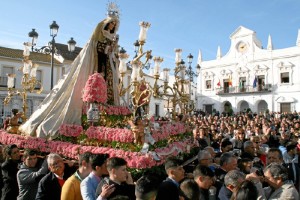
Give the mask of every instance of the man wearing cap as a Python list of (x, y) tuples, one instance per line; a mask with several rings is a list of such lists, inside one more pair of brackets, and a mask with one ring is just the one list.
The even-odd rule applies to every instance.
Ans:
[(180, 183), (184, 178), (185, 172), (181, 164), (182, 164), (180, 159), (174, 158), (168, 158), (165, 163), (165, 170), (167, 174), (167, 179), (162, 182), (159, 187), (157, 195), (156, 200), (179, 200), (179, 189)]

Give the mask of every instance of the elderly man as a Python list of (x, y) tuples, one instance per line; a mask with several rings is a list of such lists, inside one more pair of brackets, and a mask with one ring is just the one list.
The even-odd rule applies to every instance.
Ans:
[(285, 167), (280, 164), (276, 163), (272, 163), (266, 167), (264, 171), (265, 180), (266, 184), (267, 182), (269, 186), (270, 187), (264, 188), (265, 192), (265, 195), (268, 200), (270, 199), (285, 200), (287, 199), (292, 200), (299, 200), (299, 195), (297, 191), (292, 182), (288, 180), (288, 173)]
[(298, 165), (296, 164), (298, 163), (284, 163), (282, 152), (279, 149), (275, 148), (270, 148), (267, 154), (267, 164), (276, 163), (280, 164), (287, 168), (289, 180), (291, 180), (294, 184), (296, 188), (298, 191), (299, 193), (299, 176), (300, 170)]
[(246, 177), (245, 174), (238, 170), (230, 170), (225, 176), (224, 180), (224, 184), (221, 188), (219, 192), (218, 198), (221, 200), (230, 200), (232, 194), (239, 184), (243, 182), (244, 181)]
[(224, 183), (224, 178), (227, 173), (228, 172), (237, 168), (237, 157), (232, 154), (233, 153), (228, 152), (223, 154), (222, 153), (220, 160), (220, 167), (215, 169), (215, 172), (217, 180), (221, 183)]
[(63, 176), (65, 175), (64, 173), (65, 167), (63, 159), (57, 154), (52, 153), (48, 155), (47, 159), (48, 167), (50, 171), (50, 173), (49, 173), (43, 177), (39, 183), (38, 188), (38, 190), (36, 196), (36, 200), (60, 200), (61, 193), (61, 189), (67, 177)]
[(251, 141), (245, 141), (243, 147), (244, 151), (241, 156), (241, 158), (248, 158), (252, 160), (254, 160), (255, 156), (256, 156), (254, 143)]
[(211, 152), (209, 152), (206, 150), (200, 150), (198, 153), (198, 161), (200, 165), (209, 167), (212, 163), (213, 158), (212, 157), (210, 153)]

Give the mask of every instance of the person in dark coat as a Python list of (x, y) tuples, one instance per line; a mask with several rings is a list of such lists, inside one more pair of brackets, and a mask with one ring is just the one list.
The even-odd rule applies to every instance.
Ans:
[(20, 160), (20, 153), (18, 147), (14, 144), (12, 144), (5, 147), (4, 151), (6, 155), (6, 160), (2, 165), (2, 170), (3, 184), (1, 200), (16, 200), (19, 193), (17, 179), (17, 173), (19, 169), (18, 166), (21, 161)]
[(184, 179), (185, 173), (185, 172), (181, 164), (182, 164), (180, 159), (175, 158), (168, 158), (165, 163), (165, 170), (167, 174), (168, 177), (160, 184), (156, 198), (156, 200), (179, 200), (179, 190), (180, 182)]
[(116, 157), (112, 157), (107, 160), (107, 165), (106, 163), (107, 170), (109, 174), (109, 177), (106, 177), (100, 181), (96, 190), (96, 196), (103, 199), (108, 199), (106, 200), (112, 199), (117, 196), (125, 196), (129, 198), (129, 200), (136, 200), (135, 193), (135, 186), (132, 179), (131, 175), (127, 170), (127, 161), (122, 158)]
[[(209, 200), (211, 195), (213, 195), (214, 199), (216, 198), (216, 189), (213, 185), (214, 181), (214, 178), (215, 174), (214, 173), (209, 167), (205, 166), (197, 165), (193, 172), (194, 179), (198, 186), (200, 190), (199, 199), (204, 200)], [(214, 190), (214, 194), (211, 194), (210, 189), (212, 189)]]
[(50, 171), (50, 172), (43, 177), (39, 183), (38, 188), (38, 190), (36, 196), (36, 200), (60, 200), (61, 192), (62, 187), (69, 174), (65, 173), (64, 174), (65, 166), (63, 160), (58, 154), (50, 153), (47, 158), (48, 167)]

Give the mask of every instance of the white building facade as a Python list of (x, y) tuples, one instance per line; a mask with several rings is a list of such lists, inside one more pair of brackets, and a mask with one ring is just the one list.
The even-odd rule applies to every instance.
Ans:
[(293, 47), (282, 49), (273, 49), (271, 35), (268, 39), (267, 49), (264, 49), (255, 32), (244, 27), (240, 26), (230, 35), (231, 43), (230, 48), (226, 55), (222, 56), (220, 48), (218, 48), (216, 60), (202, 61), (201, 57), (201, 53), (199, 53), (198, 63), (201, 67), (201, 71), (198, 77), (197, 98), (197, 108), (210, 113), (215, 110), (221, 112), (243, 112), (250, 108), (252, 112), (260, 113), (267, 110), (278, 112), (287, 112), (300, 111), (300, 30), (298, 33), (298, 38), (295, 38), (297, 44)]
[[(23, 100), (21, 95), (14, 95), (8, 105), (4, 105), (4, 100), (7, 96), (7, 74), (16, 74), (14, 86), (14, 91), (23, 92), (22, 83), (23, 72), (19, 69), (24, 65), (23, 60), (23, 50), (0, 47), (0, 123), (2, 123), (4, 119), (12, 114), (11, 111), (13, 109), (18, 109), (20, 112), (23, 111)], [(38, 64), (39, 66), (37, 70), (36, 77), (37, 81), (41, 82), (41, 85), (36, 85), (35, 90), (44, 89), (41, 94), (27, 92), (27, 105), (28, 107), (26, 115), (28, 117), (35, 111), (40, 104), (50, 91), (51, 75), (51, 61), (50, 63), (51, 56), (49, 55), (38, 53), (31, 53), (30, 58), (32, 62)], [(65, 71), (65, 64), (59, 63), (56, 59), (53, 66), (53, 79), (54, 85), (62, 77)]]

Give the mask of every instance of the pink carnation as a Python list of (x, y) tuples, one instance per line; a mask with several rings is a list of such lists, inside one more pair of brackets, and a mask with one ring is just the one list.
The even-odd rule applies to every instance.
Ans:
[(100, 103), (106, 103), (107, 99), (107, 85), (104, 79), (101, 75), (100, 73), (94, 73), (93, 75), (89, 76), (85, 86), (83, 95), (82, 97), (84, 102), (88, 102), (91, 103), (95, 102)]
[(79, 125), (69, 124), (62, 124), (59, 129), (59, 133), (62, 135), (69, 137), (78, 137), (83, 131), (83, 127)]

